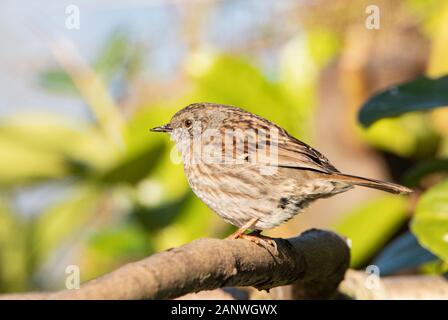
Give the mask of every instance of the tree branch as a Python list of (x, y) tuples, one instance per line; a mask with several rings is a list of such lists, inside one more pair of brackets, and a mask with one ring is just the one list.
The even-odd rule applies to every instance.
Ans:
[(304, 298), (329, 298), (335, 291), (349, 265), (349, 249), (344, 240), (335, 233), (313, 229), (305, 232), (297, 237), (289, 239), (276, 239), (277, 252), (273, 248), (269, 250), (246, 240), (233, 240), (199, 239), (183, 246), (165, 251), (136, 262), (128, 264), (108, 274), (83, 284), (80, 289), (45, 293), (10, 294), (0, 296), (5, 299), (170, 299), (194, 292), (232, 286), (253, 286), (260, 290), (294, 283), (297, 291), (295, 295)]
[(350, 270), (346, 273), (345, 280), (340, 284), (339, 291), (350, 298), (367, 300), (408, 299), (414, 300), (431, 299), (448, 299), (448, 282), (446, 278), (442, 276), (414, 275), (410, 275), (394, 276), (375, 279), (370, 275), (360, 271)]

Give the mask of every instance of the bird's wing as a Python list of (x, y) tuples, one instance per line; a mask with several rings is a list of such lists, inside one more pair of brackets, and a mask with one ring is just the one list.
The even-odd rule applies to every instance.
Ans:
[(324, 173), (335, 173), (339, 172), (329, 161), (328, 159), (319, 152), (308, 145), (291, 136), (283, 131), (276, 139), (260, 137), (256, 139), (250, 139), (240, 143), (236, 143), (233, 147), (233, 152), (231, 152), (229, 158), (234, 158), (243, 159), (249, 162), (255, 162), (260, 165), (275, 166), (294, 169), (300, 169), (316, 171)]
[(316, 150), (302, 142), (290, 136), (288, 138), (280, 139), (278, 155), (279, 162), (277, 166), (295, 169), (301, 169), (317, 171), (325, 174), (325, 178), (330, 180), (337, 181), (349, 184), (372, 188), (396, 194), (408, 194), (412, 192), (412, 190), (406, 187), (393, 183), (381, 181), (378, 180), (340, 173), (329, 161), (328, 159)]
[(318, 171), (325, 173), (334, 173), (339, 172), (330, 162), (327, 158), (318, 151), (306, 144), (286, 133), (286, 134), (280, 136), (278, 146), (278, 167), (287, 167), (300, 169), (300, 168)]
[[(251, 115), (250, 120), (239, 122), (240, 135), (231, 127), (221, 126), (221, 132), (224, 136), (225, 141), (230, 142), (230, 148), (226, 147), (229, 152), (223, 157), (226, 159), (236, 158), (249, 160), (252, 163), (255, 159), (250, 159), (256, 155), (256, 162), (263, 165), (272, 165), (281, 167), (312, 170), (324, 173), (332, 173), (339, 172), (329, 161), (328, 159), (315, 149), (290, 135), (282, 128), (267, 120), (257, 116)], [(223, 148), (223, 154), (225, 153)], [(268, 155), (267, 157), (262, 155)]]

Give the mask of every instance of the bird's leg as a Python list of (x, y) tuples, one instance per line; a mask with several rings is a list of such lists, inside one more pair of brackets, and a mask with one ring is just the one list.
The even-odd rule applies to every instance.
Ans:
[(258, 245), (260, 245), (269, 250), (269, 246), (273, 247), (276, 252), (277, 250), (277, 244), (273, 238), (267, 236), (261, 235), (261, 230), (255, 230), (247, 234), (243, 233), (247, 230), (250, 229), (255, 225), (258, 220), (257, 218), (253, 218), (247, 222), (247, 223), (240, 227), (237, 231), (225, 238), (228, 240), (237, 239), (239, 238), (247, 240), (252, 242)]
[(264, 247), (267, 249), (270, 249), (267, 247), (272, 246), (277, 253), (277, 244), (273, 238), (263, 235), (261, 235), (262, 230), (255, 230), (248, 234), (243, 234), (239, 237), (248, 240)]
[(258, 220), (257, 218), (251, 218), (247, 223), (242, 226), (236, 231), (227, 237), (225, 239), (229, 240), (241, 238), (244, 234), (245, 231), (251, 228), (255, 225)]

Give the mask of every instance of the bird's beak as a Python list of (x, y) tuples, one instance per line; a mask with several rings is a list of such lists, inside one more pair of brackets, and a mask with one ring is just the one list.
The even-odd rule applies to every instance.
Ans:
[(169, 126), (171, 125), (167, 124), (162, 126), (161, 126), (150, 129), (150, 131), (155, 132), (168, 132), (168, 133), (173, 131), (173, 129)]

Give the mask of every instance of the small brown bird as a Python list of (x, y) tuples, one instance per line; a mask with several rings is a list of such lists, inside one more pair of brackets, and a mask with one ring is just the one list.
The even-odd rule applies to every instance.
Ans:
[[(242, 237), (258, 243), (266, 241), (273, 243), (270, 238), (260, 235), (261, 230), (273, 228), (292, 218), (314, 200), (328, 197), (349, 190), (355, 185), (377, 189), (398, 194), (406, 194), (413, 191), (396, 184), (341, 173), (318, 151), (288, 134), (284, 129), (261, 117), (236, 107), (211, 103), (196, 103), (186, 107), (175, 114), (169, 124), (151, 129), (156, 132), (169, 132), (182, 156), (187, 179), (194, 193), (209, 207), (225, 220), (240, 228), (228, 238), (234, 239)], [(254, 230), (250, 235), (244, 233), (247, 229)]]

